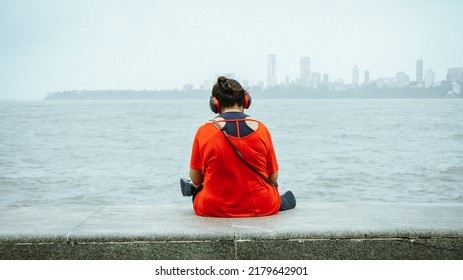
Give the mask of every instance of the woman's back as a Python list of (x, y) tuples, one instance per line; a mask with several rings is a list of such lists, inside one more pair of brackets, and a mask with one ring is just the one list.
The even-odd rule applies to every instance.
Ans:
[[(194, 208), (198, 215), (209, 216), (234, 217), (271, 215), (277, 213), (280, 205), (280, 197), (277, 189), (271, 186), (253, 172), (238, 156), (224, 135), (211, 121), (199, 128), (194, 141), (191, 167), (202, 171), (206, 175), (203, 185), (203, 190), (195, 197)], [(246, 160), (266, 177), (278, 170), (278, 166), (271, 138), (267, 128), (261, 123), (253, 119), (247, 122), (254, 122), (258, 125), (248, 124), (242, 119), (231, 119), (230, 116), (224, 116), (226, 122), (225, 129), (231, 133), (229, 138), (238, 149)], [(257, 127), (255, 131), (249, 127)], [(197, 161), (192, 159), (202, 159)]]
[(277, 187), (278, 171), (278, 165), (272, 140), (269, 132), (266, 126), (244, 114), (244, 110), (250, 107), (252, 99), (249, 93), (235, 80), (220, 76), (213, 88), (209, 103), (210, 109), (219, 116), (199, 128), (194, 139), (190, 163), (190, 169), (191, 187), (181, 183), (183, 195), (193, 194), (194, 211), (199, 215), (221, 217), (243, 217), (272, 215), (278, 212), (294, 208), (296, 204), (294, 196), (290, 190), (280, 197)]

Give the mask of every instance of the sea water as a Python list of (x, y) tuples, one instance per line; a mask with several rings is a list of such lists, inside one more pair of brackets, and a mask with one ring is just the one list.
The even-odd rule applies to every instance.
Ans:
[[(188, 176), (191, 147), (196, 128), (215, 116), (208, 108), (207, 100), (176, 100), (101, 101), (0, 101), (0, 206), (55, 206), (189, 204), (192, 200), (181, 196), (178, 179)], [(319, 99), (313, 100), (271, 99), (256, 99), (247, 113), (264, 122), (271, 132), (280, 167), (279, 183), (281, 191), (293, 190), (299, 202), (374, 202), (463, 203), (463, 99)]]

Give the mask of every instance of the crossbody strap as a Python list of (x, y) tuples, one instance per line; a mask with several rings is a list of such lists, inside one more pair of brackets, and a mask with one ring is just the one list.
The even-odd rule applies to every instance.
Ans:
[(253, 166), (248, 162), (245, 159), (241, 153), (238, 149), (231, 141), (229, 138), (229, 137), (224, 128), (220, 126), (220, 124), (215, 120), (213, 119), (211, 120), (218, 129), (223, 132), (228, 142), (233, 148), (235, 152), (244, 163), (254, 172), (260, 177), (264, 180), (269, 184), (274, 187), (278, 187), (278, 185), (276, 182), (275, 184), (270, 181), (267, 177), (260, 172)]

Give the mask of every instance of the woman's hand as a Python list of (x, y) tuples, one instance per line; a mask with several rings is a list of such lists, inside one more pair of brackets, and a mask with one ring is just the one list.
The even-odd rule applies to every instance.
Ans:
[(200, 170), (192, 169), (191, 168), (189, 174), (191, 181), (195, 186), (196, 187), (202, 184), (204, 180), (204, 176)]

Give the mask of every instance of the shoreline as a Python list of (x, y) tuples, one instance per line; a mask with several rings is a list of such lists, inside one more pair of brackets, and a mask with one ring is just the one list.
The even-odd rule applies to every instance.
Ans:
[[(266, 89), (260, 88), (252, 88), (248, 90), (253, 97), (264, 99), (371, 99), (394, 98), (463, 98), (463, 94), (457, 94), (449, 95), (452, 89), (449, 85), (443, 86), (426, 88), (422, 87), (370, 87), (348, 88), (340, 90), (325, 88), (320, 88), (316, 89), (310, 88), (278, 86)], [(138, 100), (161, 99), (207, 99), (210, 95), (210, 90), (69, 90), (71, 91), (51, 92), (43, 100), (108, 100), (133, 99)]]

